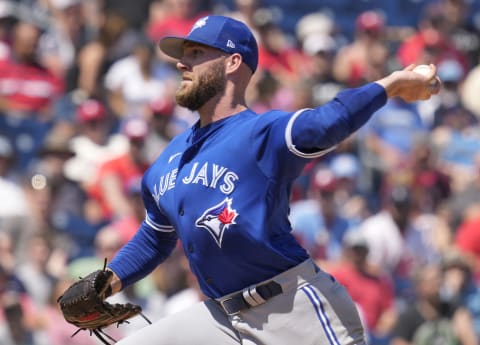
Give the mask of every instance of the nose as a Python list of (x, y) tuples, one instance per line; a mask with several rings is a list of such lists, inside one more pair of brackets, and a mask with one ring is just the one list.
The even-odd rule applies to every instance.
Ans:
[(188, 65), (187, 65), (183, 62), (181, 61), (183, 60), (179, 60), (176, 64), (176, 68), (180, 71), (183, 71), (188, 69)]

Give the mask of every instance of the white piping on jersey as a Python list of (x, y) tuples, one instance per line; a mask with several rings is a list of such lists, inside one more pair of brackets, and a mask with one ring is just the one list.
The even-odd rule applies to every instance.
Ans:
[(174, 159), (178, 156), (182, 155), (182, 152), (178, 152), (178, 153), (173, 154), (169, 157), (168, 162), (169, 163), (171, 163), (173, 160)]
[(341, 345), (335, 334), (333, 329), (330, 323), (330, 321), (324, 307), (323, 303), (317, 294), (309, 283), (301, 288), (302, 290), (307, 296), (311, 302), (317, 314), (317, 316), (325, 332), (327, 338), (330, 345)]
[(162, 232), (174, 232), (175, 230), (173, 226), (161, 225), (156, 223), (147, 216), (149, 215), (146, 215), (145, 220), (146, 224), (153, 228), (155, 230)]
[(303, 112), (307, 110), (311, 110), (311, 108), (306, 108), (298, 110), (294, 113), (287, 124), (285, 131), (285, 139), (288, 149), (294, 154), (300, 157), (305, 158), (317, 158), (335, 149), (336, 145), (329, 148), (321, 150), (317, 152), (309, 153), (304, 153), (297, 149), (293, 143), (292, 136), (292, 132), (293, 124), (297, 117)]

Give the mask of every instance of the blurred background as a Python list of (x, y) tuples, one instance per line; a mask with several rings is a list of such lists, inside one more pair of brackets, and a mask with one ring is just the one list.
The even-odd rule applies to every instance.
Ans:
[[(99, 268), (133, 235), (145, 216), (140, 194), (141, 176), (172, 138), (196, 122), (197, 114), (174, 104), (174, 94), (179, 77), (174, 62), (159, 51), (156, 44), (163, 35), (186, 35), (196, 19), (208, 14), (225, 14), (246, 22), (254, 32), (260, 47), (259, 67), (248, 90), (248, 104), (259, 113), (273, 108), (289, 111), (322, 105), (343, 89), (363, 85), (410, 64), (436, 64), (445, 87), (428, 101), (410, 105), (394, 98), (371, 118), (368, 124), (324, 157), (309, 164), (293, 186), (290, 216), (294, 234), (321, 267), (346, 286), (356, 303), (371, 345), (479, 344), (480, 331), (480, 1), (476, 0), (298, 0), (114, 0), (38, 0), (12, 1), (0, 0), (0, 345), (31, 345), (98, 344), (96, 338), (83, 331), (71, 338), (76, 329), (64, 321), (55, 300), (71, 282)], [(147, 278), (112, 298), (142, 305), (147, 316), (153, 321), (203, 299), (179, 245), (172, 256)], [(143, 318), (106, 331), (119, 339), (146, 325)]]

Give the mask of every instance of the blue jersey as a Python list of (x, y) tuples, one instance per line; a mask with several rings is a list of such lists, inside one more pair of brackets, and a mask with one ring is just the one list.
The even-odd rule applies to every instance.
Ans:
[(309, 256), (293, 237), (288, 219), (290, 190), (292, 184), (310, 158), (318, 157), (329, 150), (367, 121), (371, 114), (386, 102), (384, 89), (375, 83), (361, 88), (342, 92), (335, 100), (319, 108), (302, 110), (295, 113), (272, 111), (259, 115), (249, 109), (203, 127), (195, 126), (173, 139), (161, 155), (145, 174), (143, 180), (143, 197), (147, 212), (145, 220), (136, 236), (120, 252), (109, 266), (120, 278), (124, 285), (139, 279), (153, 269), (172, 249), (177, 238), (181, 240), (186, 256), (203, 292), (207, 296), (216, 298), (270, 278), (306, 260)]

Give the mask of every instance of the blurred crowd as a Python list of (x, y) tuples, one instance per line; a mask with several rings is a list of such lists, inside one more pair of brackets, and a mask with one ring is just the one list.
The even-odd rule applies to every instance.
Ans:
[[(434, 63), (444, 84), (440, 94), (425, 102), (410, 105), (395, 98), (373, 116), (367, 125), (325, 156), (310, 163), (292, 187), (291, 216), (293, 232), (321, 267), (346, 286), (359, 309), (371, 345), (479, 344), (480, 332), (480, 14), (474, 1), (460, 0), (417, 1), (425, 5), (411, 8), (420, 19), (415, 25), (390, 26), (393, 14), (376, 7), (357, 13), (352, 33), (338, 24), (342, 15), (323, 6), (300, 17), (290, 32), (282, 24), (289, 14), (259, 0), (234, 0), (231, 7), (220, 1), (184, 0), (34, 0), (16, 1), (0, 0), (0, 345), (33, 345), (98, 344), (96, 338), (77, 330), (64, 321), (55, 300), (71, 282), (103, 266), (132, 236), (145, 216), (140, 191), (142, 174), (174, 136), (197, 121), (197, 114), (174, 104), (174, 93), (179, 78), (174, 62), (159, 51), (156, 44), (163, 35), (186, 35), (196, 19), (208, 14), (225, 14), (246, 22), (253, 29), (260, 47), (259, 68), (248, 91), (248, 104), (258, 113), (271, 109), (293, 110), (318, 106), (332, 99), (343, 88), (360, 86), (410, 64)], [(190, 272), (180, 244), (172, 256), (145, 279), (111, 298), (114, 303), (128, 301), (142, 305), (145, 313), (152, 321), (204, 299)], [(131, 323), (105, 330), (114, 338), (120, 338), (146, 325), (143, 319), (134, 318)]]

